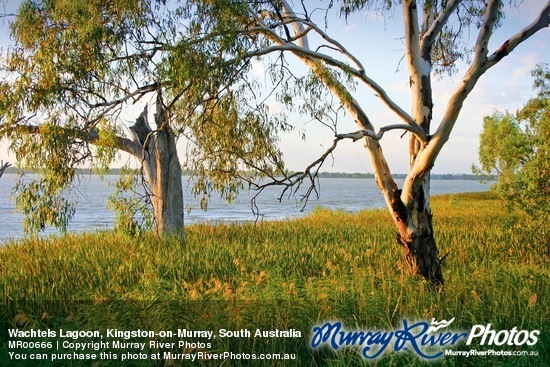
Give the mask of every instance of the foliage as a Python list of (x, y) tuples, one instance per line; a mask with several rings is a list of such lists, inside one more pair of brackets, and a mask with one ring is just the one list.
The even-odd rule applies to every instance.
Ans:
[[(121, 50), (128, 31), (142, 24), (139, 1), (117, 1), (108, 3), (96, 1), (62, 1), (22, 1), (16, 20), (11, 25), (12, 35), (17, 43), (6, 51), (6, 60), (2, 67), (4, 74), (8, 76), (0, 83), (4, 92), (0, 97), (1, 114), (4, 118), (0, 127), (11, 142), (11, 147), (21, 165), (41, 170), (43, 174), (36, 182), (22, 180), (16, 188), (18, 195), (17, 204), (27, 216), (28, 229), (34, 231), (42, 229), (46, 225), (65, 226), (73, 209), (68, 199), (72, 181), (76, 176), (76, 169), (90, 161), (104, 168), (115, 159), (116, 139), (116, 117), (110, 114), (110, 109), (97, 110), (100, 105), (108, 104), (108, 100), (120, 98), (130, 86), (125, 83), (131, 63), (113, 61)], [(96, 141), (98, 148), (94, 153), (89, 143)], [(56, 201), (61, 201), (64, 205), (56, 205)]]
[[(2, 340), (7, 340), (6, 329), (26, 317), (27, 327), (75, 330), (103, 330), (108, 327), (123, 330), (173, 330), (175, 325), (201, 330), (252, 328), (281, 329), (295, 328), (301, 330), (303, 338), (255, 340), (255, 351), (297, 353), (296, 366), (334, 366), (367, 365), (355, 352), (314, 353), (306, 346), (311, 326), (318, 322), (337, 319), (350, 326), (390, 329), (406, 318), (420, 320), (456, 318), (455, 327), (467, 328), (473, 325), (491, 323), (494, 329), (546, 330), (549, 313), (548, 283), (550, 276), (545, 238), (541, 228), (524, 228), (520, 223), (528, 218), (521, 212), (511, 213), (519, 219), (511, 228), (501, 225), (510, 215), (494, 209), (500, 200), (489, 192), (435, 197), (432, 204), (437, 211), (438, 239), (444, 253), (451, 252), (445, 261), (446, 287), (444, 292), (435, 292), (419, 277), (408, 277), (396, 264), (402, 256), (387, 234), (394, 227), (386, 210), (373, 210), (353, 214), (319, 209), (309, 216), (300, 219), (237, 225), (189, 225), (185, 241), (178, 237), (160, 239), (149, 235), (131, 239), (124, 235), (111, 232), (90, 233), (45, 239), (27, 239), (0, 247), (0, 289), (5, 298), (1, 301), (14, 313), (0, 314)], [(486, 358), (446, 357), (430, 366), (484, 366), (509, 365), (511, 356)], [(538, 357), (513, 357), (515, 366), (546, 366), (549, 338), (542, 332), (537, 345)], [(427, 366), (411, 353), (387, 353), (376, 365)], [(213, 350), (234, 351), (251, 349), (246, 339), (233, 338), (227, 342), (217, 337)], [(252, 361), (242, 361), (242, 365), (263, 366)], [(41, 302), (45, 300), (64, 300), (60, 302)]]
[(55, 117), (40, 126), (40, 137), (25, 131), (13, 137), (12, 149), (23, 167), (34, 168), (43, 167), (41, 178), (34, 181), (23, 174), (14, 189), (22, 194), (16, 198), (16, 205), (25, 215), (24, 227), (26, 232), (33, 232), (41, 230), (47, 225), (52, 225), (65, 230), (74, 213), (73, 209), (65, 189), (69, 186), (73, 179), (80, 160), (86, 156), (76, 147), (68, 143), (71, 139), (67, 132), (59, 126), (59, 122)]
[(109, 208), (115, 212), (115, 230), (134, 236), (138, 235), (147, 230), (151, 230), (154, 226), (154, 219), (152, 216), (151, 204), (148, 196), (140, 192), (137, 187), (141, 184), (147, 193), (147, 185), (143, 182), (142, 177), (139, 171), (124, 168), (120, 170), (120, 177), (116, 184), (116, 190), (109, 199)]
[[(429, 179), (430, 172), (453, 130), (465, 101), (481, 76), (534, 34), (550, 25), (550, 4), (543, 5), (539, 16), (521, 31), (511, 35), (494, 51), (490, 50), (491, 38), (503, 20), (504, 6), (502, 1), (399, 1), (355, 0), (329, 1), (318, 6), (310, 3), (281, 0), (267, 1), (196, 1), (196, 6), (202, 10), (195, 15), (201, 25), (200, 32), (206, 35), (201, 45), (207, 49), (218, 37), (233, 34), (236, 44), (243, 44), (245, 53), (236, 55), (231, 60), (235, 62), (257, 57), (265, 61), (271, 78), (270, 92), (285, 109), (309, 116), (331, 129), (335, 137), (331, 146), (300, 173), (292, 174), (282, 171), (282, 177), (275, 177), (266, 172), (269, 182), (254, 183), (260, 191), (270, 185), (282, 185), (283, 194), (309, 181), (305, 199), (314, 192), (320, 168), (343, 139), (363, 140), (379, 187), (392, 214), (410, 272), (422, 274), (438, 285), (444, 284), (431, 219)], [(401, 4), (399, 16), (403, 18), (403, 49), (411, 100), (410, 111), (405, 111), (376, 80), (379, 75), (359, 58), (359, 51), (370, 49), (364, 40), (352, 50), (345, 44), (346, 40), (333, 38), (329, 21), (340, 14), (346, 17), (365, 11), (397, 13), (396, 6)], [(385, 131), (400, 130), (411, 133), (408, 147), (403, 152), (409, 156), (409, 173), (400, 188), (388, 164), (380, 142)], [(460, 61), (466, 61), (465, 71), (438, 117), (434, 122), (432, 77), (455, 73)], [(370, 110), (357, 99), (358, 85), (368, 87), (399, 123), (389, 123), (392, 119), (384, 118), (383, 126), (376, 126)], [(339, 117), (345, 114), (357, 125), (358, 131), (338, 134)], [(306, 72), (287, 61), (287, 57), (303, 62)], [(474, 46), (468, 45), (470, 32), (478, 33)]]
[[(138, 166), (143, 164), (143, 146), (128, 136), (128, 121), (136, 118), (135, 103), (148, 104), (158, 98), (163, 102), (171, 133), (188, 141), (191, 148), (186, 156), (185, 166), (193, 169), (198, 177), (197, 192), (209, 194), (213, 190), (218, 190), (229, 199), (233, 198), (240, 187), (237, 177), (240, 171), (256, 165), (269, 166), (268, 173), (282, 169), (280, 153), (275, 147), (277, 131), (288, 128), (282, 115), (276, 118), (266, 115), (260, 102), (252, 106), (260, 112), (256, 115), (243, 101), (248, 101), (252, 83), (242, 82), (242, 77), (249, 69), (249, 60), (240, 57), (252, 42), (246, 38), (236, 40), (232, 32), (209, 36), (202, 30), (209, 22), (199, 22), (191, 15), (205, 10), (188, 2), (170, 2), (151, 0), (124, 0), (104, 1), (75, 0), (31, 1), (21, 2), (17, 16), (10, 26), (14, 43), (3, 53), (2, 76), (0, 83), (0, 136), (11, 140), (11, 148), (22, 165), (42, 170), (43, 174), (35, 185), (23, 180), (17, 187), (20, 206), (29, 217), (29, 230), (38, 230), (49, 224), (64, 225), (69, 217), (63, 210), (72, 210), (68, 200), (48, 214), (51, 203), (66, 199), (77, 169), (89, 165), (105, 168), (115, 161), (120, 150), (135, 156)], [(223, 19), (223, 13), (219, 13), (219, 24), (229, 28), (231, 19)], [(228, 132), (235, 133), (232, 141), (227, 134), (223, 142), (218, 138)], [(233, 162), (230, 166), (223, 167), (222, 161)], [(154, 132), (162, 126), (151, 126)]]
[(535, 78), (534, 88), (537, 92), (537, 97), (533, 98), (523, 107), (514, 114), (498, 112), (484, 118), (484, 125), (480, 140), (479, 152), (481, 167), (476, 171), (482, 174), (498, 174), (498, 180), (492, 189), (506, 200), (509, 206), (518, 206), (527, 212), (535, 223), (547, 224), (550, 219), (550, 102), (549, 94), (550, 72), (547, 65), (540, 65), (531, 73)]
[[(468, 63), (471, 61), (472, 48), (468, 43), (469, 39), (463, 35), (464, 30), (469, 28), (478, 29), (482, 26), (484, 17), (486, 10), (487, 2), (483, 2), (476, 0), (467, 0), (461, 2), (457, 11), (459, 15), (457, 19), (447, 23), (440, 32), (436, 41), (430, 51), (435, 75), (442, 76), (456, 74), (457, 70), (457, 63), (461, 61)], [(355, 12), (367, 10), (379, 13), (385, 16), (387, 14), (393, 15), (397, 8), (401, 6), (401, 1), (389, 0), (341, 0), (340, 10), (343, 15), (348, 17)], [(419, 7), (422, 6), (422, 13), (433, 16), (441, 14), (450, 3), (447, 1), (439, 1), (429, 0), (420, 2)], [(504, 17), (503, 7), (498, 12), (497, 23), (497, 28)], [(430, 24), (424, 23), (422, 31), (426, 31)]]
[(194, 137), (192, 143), (187, 146), (186, 154), (196, 158), (187, 160), (184, 167), (192, 173), (192, 177), (197, 180), (193, 188), (193, 194), (198, 195), (203, 195), (205, 206), (209, 193), (214, 190), (221, 193), (226, 199), (231, 200), (235, 199), (239, 189), (243, 188), (243, 181), (235, 181), (235, 177), (241, 177), (246, 180), (260, 177), (264, 175), (275, 176), (283, 171), (282, 154), (276, 147), (278, 140), (277, 133), (291, 128), (284, 119), (276, 117), (270, 117), (267, 108), (253, 112), (249, 111), (241, 112), (235, 104), (235, 98), (222, 98), (211, 105), (207, 104), (207, 108), (211, 108), (208, 119), (192, 120), (189, 125), (190, 136)]
[[(343, 139), (364, 140), (375, 177), (396, 225), (409, 270), (429, 278), (434, 284), (443, 285), (439, 254), (433, 235), (429, 197), (429, 174), (455, 126), (465, 102), (482, 75), (536, 33), (550, 25), (550, 4), (542, 5), (539, 15), (521, 31), (510, 35), (499, 47), (491, 51), (493, 35), (504, 18), (503, 1), (446, 1), (341, 0), (317, 4), (279, 0), (252, 1), (194, 0), (169, 3), (162, 0), (74, 0), (24, 1), (12, 29), (16, 45), (10, 49), (6, 70), (10, 77), (0, 84), (0, 115), (6, 115), (2, 128), (15, 138), (30, 139), (22, 130), (35, 136), (44, 122), (61, 131), (59, 156), (77, 150), (88, 160), (94, 157), (89, 144), (118, 143), (113, 149), (121, 149), (141, 159), (149, 181), (163, 181), (161, 185), (151, 184), (152, 201), (156, 216), (173, 216), (166, 226), (183, 226), (179, 176), (175, 138), (181, 134), (189, 141), (186, 167), (198, 174), (196, 192), (206, 199), (212, 190), (219, 190), (227, 199), (233, 199), (245, 180), (260, 191), (269, 185), (283, 185), (283, 193), (307, 181), (311, 183), (304, 200), (314, 191), (320, 167)], [(329, 34), (329, 18), (373, 9), (386, 13), (402, 3), (404, 57), (411, 100), (410, 112), (401, 107), (375, 79), (377, 73), (359, 59), (359, 51), (368, 48), (366, 44), (353, 51)], [(291, 128), (285, 118), (288, 111), (310, 116), (332, 130), (335, 136), (332, 146), (299, 174), (285, 172), (280, 151), (276, 147), (278, 134)], [(139, 134), (136, 120), (133, 142), (118, 135), (98, 133), (101, 128), (124, 125), (119, 115), (126, 106), (156, 97), (156, 128), (147, 128), (145, 115)], [(408, 148), (409, 170), (401, 188), (387, 163), (380, 141), (386, 131), (398, 129), (411, 134)], [(455, 73), (459, 61), (466, 61), (464, 73), (438, 117), (434, 122), (432, 77)], [(365, 106), (355, 98), (357, 84), (369, 88), (393, 116), (377, 127)], [(266, 96), (250, 72), (252, 59), (266, 60), (271, 84)], [(360, 130), (342, 134), (337, 132), (339, 117), (347, 114)], [(65, 188), (72, 174), (70, 169), (63, 175), (54, 175), (50, 185), (55, 188)], [(38, 164), (55, 173), (64, 160), (37, 160)], [(266, 108), (273, 96), (285, 109), (280, 115)], [(289, 55), (304, 63), (306, 73), (286, 60)], [(115, 155), (99, 149), (104, 163)], [(468, 46), (470, 32), (478, 33), (473, 47)], [(164, 150), (164, 160), (150, 158)], [(81, 163), (69, 156), (69, 167)], [(164, 196), (166, 191), (172, 191), (176, 201)], [(254, 176), (242, 173), (253, 168)], [(33, 150), (20, 151), (33, 157)], [(153, 143), (163, 136), (163, 145)], [(57, 194), (56, 189), (43, 192)], [(154, 146), (154, 152), (143, 152)]]

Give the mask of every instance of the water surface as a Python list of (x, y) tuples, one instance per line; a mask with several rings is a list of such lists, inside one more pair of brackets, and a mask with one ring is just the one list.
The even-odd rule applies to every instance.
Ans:
[[(306, 214), (317, 206), (325, 208), (349, 211), (355, 211), (386, 206), (384, 200), (377, 187), (374, 179), (350, 178), (321, 178), (319, 184), (319, 198), (312, 194), (303, 212), (304, 203), (302, 200), (303, 190), (295, 195), (287, 194), (278, 202), (283, 188), (275, 187), (264, 191), (257, 199), (257, 207), (261, 215), (260, 220), (282, 219)], [(70, 193), (71, 197), (76, 203), (76, 213), (67, 230), (74, 232), (89, 231), (112, 228), (114, 220), (114, 213), (108, 209), (108, 198), (115, 190), (114, 186), (119, 177), (114, 175), (106, 175), (102, 177), (95, 175), (83, 175)], [(185, 223), (212, 222), (254, 221), (258, 218), (251, 210), (251, 199), (256, 195), (256, 191), (243, 191), (231, 205), (220, 199), (218, 194), (213, 194), (210, 199), (207, 212), (200, 209), (200, 199), (190, 195), (192, 182), (186, 177), (183, 182), (185, 191), (184, 202), (190, 211), (185, 217)], [(16, 209), (12, 189), (19, 178), (18, 174), (4, 174), (0, 180), (0, 242), (13, 238), (20, 238), (24, 236), (22, 214)], [(489, 185), (473, 180), (431, 180), (431, 191), (433, 195), (450, 193), (488, 191)], [(45, 234), (58, 233), (55, 228), (47, 228)]]

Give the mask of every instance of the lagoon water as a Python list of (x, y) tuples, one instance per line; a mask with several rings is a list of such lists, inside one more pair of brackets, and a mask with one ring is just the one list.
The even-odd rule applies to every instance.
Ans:
[[(184, 201), (190, 212), (185, 214), (185, 223), (208, 222), (233, 222), (282, 219), (306, 214), (316, 207), (320, 207), (337, 210), (356, 211), (372, 208), (384, 207), (384, 200), (373, 179), (351, 178), (321, 178), (319, 184), (319, 198), (312, 194), (304, 210), (302, 211), (304, 204), (301, 200), (302, 191), (294, 195), (285, 194), (280, 203), (278, 199), (283, 189), (275, 186), (261, 193), (257, 199), (257, 207), (261, 214), (259, 218), (251, 211), (251, 198), (257, 193), (253, 191), (242, 191), (237, 200), (230, 204), (220, 199), (216, 193), (212, 194), (206, 212), (200, 209), (200, 198), (194, 198), (191, 193), (192, 184), (188, 179), (184, 179), (185, 196)], [(114, 191), (118, 176), (106, 175), (101, 178), (95, 175), (84, 175), (73, 189), (70, 197), (76, 202), (76, 213), (67, 230), (74, 232), (90, 231), (113, 228), (114, 213), (108, 209), (108, 198)], [(0, 180), (0, 242), (24, 237), (22, 214), (16, 209), (12, 189), (19, 178), (18, 174), (5, 174)], [(489, 185), (473, 180), (431, 180), (431, 190), (433, 195), (450, 193), (488, 191)], [(49, 234), (58, 233), (55, 228), (47, 228), (44, 233)]]

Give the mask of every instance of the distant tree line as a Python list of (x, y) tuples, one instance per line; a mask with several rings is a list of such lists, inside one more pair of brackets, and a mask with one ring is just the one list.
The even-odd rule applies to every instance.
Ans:
[[(336, 172), (321, 172), (318, 177), (325, 178), (351, 178), (374, 179), (375, 177), (373, 173), (362, 173), (354, 172), (356, 173)], [(447, 174), (431, 174), (430, 177), (431, 179), (440, 180), (479, 180), (480, 178), (478, 175), (461, 173), (457, 174), (445, 173)], [(405, 179), (408, 174), (394, 174), (395, 179)], [(489, 180), (493, 180), (496, 179), (492, 176), (484, 176), (484, 179)]]
[[(432, 172), (430, 178), (436, 180), (472, 180), (493, 181), (498, 178), (494, 175), (481, 175), (477, 173), (476, 174), (456, 173), (434, 174)], [(365, 173), (355, 172), (351, 173), (345, 172), (328, 172), (320, 172), (318, 176), (320, 178), (346, 178), (369, 179), (374, 179), (375, 177), (373, 173)], [(80, 169), (78, 173), (87, 174), (96, 174), (100, 173), (106, 175), (119, 175), (122, 173), (122, 169), (118, 168), (111, 168), (111, 169), (98, 172), (97, 170), (87, 169)], [(9, 167), (4, 172), (9, 173), (13, 174), (21, 172), (26, 173), (39, 173), (39, 170), (26, 168)], [(406, 179), (406, 174), (393, 174), (396, 179)], [(183, 170), (183, 176), (193, 176), (194, 172), (187, 170)], [(288, 172), (293, 173), (293, 170)]]

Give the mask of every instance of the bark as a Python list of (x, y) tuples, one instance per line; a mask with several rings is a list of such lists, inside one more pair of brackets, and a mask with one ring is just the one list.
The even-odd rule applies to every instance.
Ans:
[(177, 152), (175, 135), (169, 125), (166, 111), (159, 98), (156, 108), (155, 121), (157, 129), (153, 131), (147, 121), (147, 108), (131, 128), (134, 136), (134, 141), (142, 146), (142, 153), (141, 157), (142, 165), (146, 180), (149, 186), (151, 203), (153, 207), (156, 230), (159, 234), (173, 233), (183, 230), (184, 224), (183, 216), (184, 212), (183, 204), (182, 171)]
[[(432, 167), (426, 167), (417, 175), (408, 175), (406, 181), (411, 185), (405, 185), (400, 195), (408, 199), (404, 203), (401, 198), (395, 198), (402, 206), (400, 212), (394, 216), (398, 229), (397, 239), (405, 254), (405, 261), (410, 273), (419, 275), (438, 287), (443, 284), (443, 280), (436, 242), (433, 234), (432, 217), (429, 200), (430, 196), (430, 179), (429, 172)], [(403, 2), (406, 53), (406, 57), (408, 61), (412, 102), (412, 116), (415, 121), (424, 131), (428, 136), (433, 115), (433, 106), (431, 80), (432, 67), (431, 62), (431, 50), (433, 39), (429, 41), (430, 35), (427, 21), (422, 32), (427, 37), (422, 39), (418, 16), (417, 4), (413, 1)], [(417, 157), (430, 141), (420, 141), (417, 136), (411, 134), (409, 145), (409, 168), (412, 172), (417, 162)], [(450, 5), (450, 9), (456, 6), (456, 2)], [(429, 19), (429, 14), (423, 14)]]
[(441, 263), (434, 235), (431, 210), (425, 192), (428, 190), (422, 189), (415, 195), (414, 206), (411, 208), (406, 208), (400, 198), (398, 192), (392, 203), (391, 211), (395, 213), (394, 218), (398, 229), (397, 236), (397, 241), (402, 247), (405, 257), (405, 262), (409, 273), (419, 275), (437, 287), (442, 286), (444, 282), (441, 267)]

